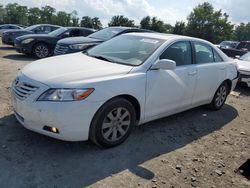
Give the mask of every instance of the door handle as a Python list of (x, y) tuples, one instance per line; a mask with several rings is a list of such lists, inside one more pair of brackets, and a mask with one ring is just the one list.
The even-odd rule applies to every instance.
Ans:
[(197, 74), (197, 71), (192, 71), (194, 72), (189, 72), (188, 75), (193, 76)]
[(226, 66), (222, 66), (224, 67), (220, 67), (220, 70), (225, 70)]

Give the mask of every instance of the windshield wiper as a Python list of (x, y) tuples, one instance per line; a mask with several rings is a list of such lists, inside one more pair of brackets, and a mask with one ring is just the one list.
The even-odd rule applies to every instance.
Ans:
[(105, 56), (99, 56), (101, 55), (97, 56), (99, 55), (94, 56), (96, 55), (90, 55), (88, 56), (92, 57), (102, 60), (114, 63), (118, 63), (114, 61), (109, 58), (103, 57)]

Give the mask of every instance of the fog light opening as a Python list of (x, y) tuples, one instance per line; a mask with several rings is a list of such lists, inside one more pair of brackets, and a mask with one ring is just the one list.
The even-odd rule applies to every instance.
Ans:
[(59, 131), (56, 127), (44, 126), (43, 129), (44, 130), (57, 134), (59, 134)]

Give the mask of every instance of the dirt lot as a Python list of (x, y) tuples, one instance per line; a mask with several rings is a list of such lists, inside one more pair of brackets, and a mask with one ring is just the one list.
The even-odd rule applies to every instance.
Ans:
[(234, 171), (250, 157), (250, 88), (237, 87), (235, 95), (230, 95), (224, 108), (217, 112), (213, 112), (203, 107), (196, 108), (189, 111), (143, 125), (136, 129), (127, 141), (120, 146), (106, 150), (101, 149), (89, 142), (82, 142), (72, 143), (55, 140), (24, 129), (15, 119), (11, 109), (9, 87), (19, 69), (35, 60), (17, 53), (12, 47), (0, 45), (0, 152), (0, 188), (23, 187), (84, 187), (88, 186), (93, 187), (197, 187), (207, 188), (218, 187), (224, 188), (233, 187), (250, 187), (249, 181)]

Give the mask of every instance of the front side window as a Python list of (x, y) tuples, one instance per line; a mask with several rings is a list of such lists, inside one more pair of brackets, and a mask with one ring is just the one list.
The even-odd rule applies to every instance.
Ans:
[(214, 62), (213, 51), (211, 46), (210, 48), (210, 46), (206, 44), (200, 43), (195, 42), (194, 45), (196, 56), (196, 58), (197, 64), (201, 64)]
[(166, 49), (160, 57), (160, 59), (168, 59), (172, 60), (176, 62), (176, 66), (188, 65), (192, 64), (192, 55), (190, 42), (184, 41), (182, 42), (178, 42), (172, 45)]
[(158, 47), (162, 45), (165, 41), (165, 40), (146, 37), (137, 36), (129, 35), (121, 35), (105, 42), (87, 51), (86, 54), (93, 57), (109, 61), (115, 63), (123, 64), (125, 65), (136, 66), (140, 65), (153, 54)]

